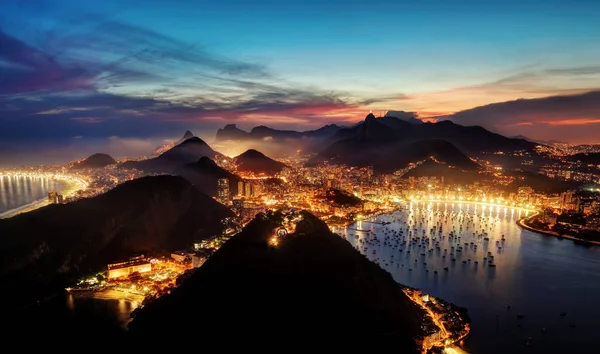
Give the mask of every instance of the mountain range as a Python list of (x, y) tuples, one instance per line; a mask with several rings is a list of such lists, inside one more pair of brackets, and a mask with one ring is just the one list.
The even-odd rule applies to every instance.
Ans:
[(306, 131), (302, 132), (287, 130), (280, 130), (274, 129), (264, 126), (260, 126), (254, 127), (249, 133), (240, 129), (234, 124), (228, 124), (223, 129), (219, 129), (216, 134), (216, 141), (226, 141), (231, 140), (235, 141), (250, 140), (273, 140), (277, 141), (286, 140), (319, 139), (326, 138), (331, 136), (341, 128), (334, 124), (324, 126), (316, 130)]
[[(239, 129), (235, 124), (230, 124), (217, 131), (216, 142), (226, 142), (240, 144), (259, 145), (271, 150), (295, 152), (299, 147), (316, 155), (309, 162), (313, 165), (324, 161), (355, 166), (373, 165), (378, 172), (391, 172), (405, 167), (410, 163), (433, 158), (438, 162), (462, 170), (472, 170), (478, 167), (468, 156), (476, 157), (499, 151), (507, 152), (525, 150), (535, 154), (534, 148), (539, 144), (525, 139), (512, 139), (489, 131), (479, 126), (461, 126), (450, 121), (424, 122), (416, 118), (413, 112), (389, 111), (384, 117), (376, 117), (371, 113), (362, 121), (350, 127), (327, 125), (319, 129), (302, 132), (274, 129), (259, 125), (248, 132)], [(203, 172), (204, 177), (200, 178), (198, 173), (191, 172), (202, 157), (220, 161), (230, 159), (214, 150), (205, 142), (187, 131), (179, 143), (154, 158), (141, 161), (131, 161), (123, 163), (122, 167), (139, 169), (151, 173), (177, 173), (184, 174), (190, 179), (196, 179), (195, 184), (200, 185), (199, 180), (206, 179), (207, 174)], [(269, 174), (278, 173), (285, 165), (267, 157), (256, 149), (251, 148), (233, 159), (240, 171)], [(211, 195), (214, 191), (211, 187), (203, 190)]]
[(335, 125), (326, 125), (320, 129), (305, 132), (285, 131), (268, 128), (263, 126), (257, 127), (248, 132), (239, 129), (234, 125), (228, 125), (217, 132), (217, 141), (233, 140), (256, 144), (268, 149), (267, 145), (280, 143), (275, 149), (291, 152), (299, 148), (318, 155), (310, 160), (312, 165), (325, 161), (356, 166), (373, 165), (379, 172), (388, 172), (406, 167), (407, 163), (421, 161), (432, 156), (439, 162), (464, 170), (476, 169), (477, 165), (468, 156), (476, 157), (499, 151), (508, 152), (525, 150), (535, 154), (534, 148), (538, 143), (523, 139), (513, 139), (489, 131), (479, 126), (461, 126), (450, 121), (424, 122), (416, 118), (413, 112), (389, 111), (384, 117), (375, 117), (371, 112), (364, 120), (350, 127), (343, 127)]
[[(362, 123), (352, 128), (341, 130), (336, 134), (338, 140), (327, 148), (319, 152), (318, 156), (312, 159), (311, 163), (315, 164), (325, 161), (336, 164), (342, 164), (354, 166), (373, 166), (376, 171), (388, 173), (405, 167), (410, 163), (425, 160), (431, 157), (450, 166), (463, 170), (473, 170), (479, 166), (448, 140), (433, 136), (431, 139), (419, 139), (414, 129), (423, 127), (432, 127), (429, 123), (414, 125), (407, 122), (390, 117), (375, 118), (374, 114), (369, 114)], [(446, 137), (454, 135), (450, 129)], [(440, 129), (430, 128), (431, 131), (439, 131)], [(448, 125), (449, 129), (454, 125)]]
[(0, 233), (3, 237), (0, 246), (0, 281), (4, 286), (0, 298), (12, 300), (5, 302), (15, 306), (27, 301), (35, 300), (67, 286), (78, 276), (101, 269), (108, 263), (125, 260), (132, 255), (146, 252), (165, 253), (190, 245), (193, 241), (214, 235), (222, 229), (221, 218), (234, 215), (229, 209), (196, 189), (181, 176), (154, 176), (128, 181), (101, 195), (65, 204), (52, 205), (7, 219), (0, 219)]
[(418, 353), (414, 338), (422, 336), (422, 312), (402, 291), (390, 274), (362, 255), (343, 239), (331, 232), (326, 224), (311, 214), (302, 211), (294, 233), (279, 239), (275, 246), (271, 240), (276, 230), (282, 225), (283, 217), (279, 212), (259, 213), (239, 234), (226, 243), (199, 268), (169, 294), (149, 303), (137, 312), (129, 327), (129, 334), (134, 342), (143, 342), (149, 338), (192, 338), (200, 333), (211, 340), (232, 339), (252, 344), (259, 340), (261, 350), (280, 350), (282, 343), (296, 343), (320, 345), (353, 338), (358, 327), (362, 338), (377, 339), (375, 346), (387, 346), (402, 353)]

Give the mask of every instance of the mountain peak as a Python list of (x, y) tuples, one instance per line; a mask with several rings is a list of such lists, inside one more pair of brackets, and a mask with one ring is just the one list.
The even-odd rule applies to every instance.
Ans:
[(365, 121), (375, 120), (376, 118), (374, 114), (372, 113), (370, 113), (366, 116)]
[(181, 145), (186, 144), (200, 144), (209, 145), (201, 139), (201, 138), (193, 136), (193, 137), (187, 139), (182, 142)]
[[(285, 216), (279, 212), (259, 214), (239, 233), (225, 244), (173, 292), (141, 309), (130, 325), (130, 335), (141, 340), (155, 335), (168, 336), (172, 335), (185, 336), (196, 331), (210, 336), (221, 335), (223, 326), (229, 326), (227, 333), (232, 337), (259, 338), (265, 334), (265, 327), (255, 324), (258, 316), (266, 322), (278, 324), (268, 328), (269, 338), (293, 342), (304, 340), (314, 342), (347, 336), (347, 328), (356, 328), (365, 323), (378, 323), (360, 330), (363, 336), (389, 341), (402, 353), (418, 353), (414, 339), (422, 335), (419, 309), (402, 291), (390, 274), (369, 261), (344, 240), (331, 232), (326, 224), (311, 214), (302, 212), (293, 232), (280, 240), (277, 247), (268, 246), (274, 230), (280, 228)], [(196, 326), (185, 325), (185, 319), (190, 318), (203, 318)], [(227, 306), (197, 306), (197, 303), (214, 303), (222, 300)], [(279, 348), (277, 341), (267, 340), (263, 345), (267, 348)], [(246, 296), (239, 296), (249, 285), (254, 289)], [(314, 296), (317, 292), (325, 296)], [(228, 324), (233, 319), (234, 325)]]
[(194, 135), (195, 134), (191, 133), (188, 129), (184, 134), (182, 138), (182, 140), (186, 140), (190, 138), (194, 137)]
[(258, 151), (254, 149), (248, 149), (248, 150), (241, 154), (240, 156), (247, 156), (252, 157), (250, 156), (259, 157), (266, 157), (266, 155), (265, 155), (259, 151)]
[(117, 163), (115, 159), (108, 154), (100, 153), (96, 153), (80, 161), (72, 166), (75, 168), (99, 168), (107, 166), (113, 164)]
[(260, 174), (261, 173), (270, 174), (274, 174), (280, 172), (283, 168), (288, 167), (282, 163), (272, 159), (262, 153), (254, 149), (250, 149), (234, 158), (239, 170), (243, 171), (247, 171)]
[(238, 128), (237, 128), (236, 124), (226, 124), (223, 129), (218, 129), (216, 136), (216, 140), (224, 141), (231, 140), (243, 140), (248, 138), (249, 133)]

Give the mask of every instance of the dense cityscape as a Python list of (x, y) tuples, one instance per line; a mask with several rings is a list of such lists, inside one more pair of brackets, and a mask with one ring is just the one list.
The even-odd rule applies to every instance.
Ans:
[[(357, 221), (366, 220), (381, 214), (388, 214), (408, 203), (476, 204), (488, 209), (500, 208), (527, 211), (518, 224), (525, 228), (557, 237), (571, 238), (583, 242), (600, 243), (600, 189), (593, 184), (597, 180), (600, 166), (585, 165), (587, 183), (584, 189), (549, 193), (524, 184), (500, 164), (494, 164), (480, 158), (474, 160), (480, 166), (477, 179), (472, 183), (447, 183), (444, 176), (412, 176), (409, 172), (430, 161), (441, 163), (432, 158), (411, 163), (405, 168), (388, 174), (375, 172), (372, 166), (361, 167), (327, 164), (307, 167), (309, 156), (300, 152), (280, 160), (284, 167), (275, 173), (253, 172), (239, 167), (234, 160), (227, 158), (215, 159), (220, 167), (239, 178), (237, 184), (225, 177), (217, 179), (213, 198), (233, 211), (235, 215), (224, 219), (222, 232), (211, 237), (194, 241), (188, 248), (172, 250), (170, 255), (159, 254), (135, 255), (116, 263), (107, 264), (106, 268), (93, 275), (85, 275), (66, 290), (73, 296), (91, 296), (98, 299), (127, 299), (139, 307), (163, 295), (167, 294), (205, 261), (258, 214), (271, 210), (281, 210), (294, 215), (294, 210), (308, 210), (326, 222), (332, 231), (343, 228)], [(55, 191), (49, 191), (47, 204), (64, 204), (106, 193), (121, 184), (148, 175), (161, 175), (123, 167), (118, 160), (103, 167), (77, 168), (86, 159), (62, 166), (41, 166), (2, 171), (2, 176), (60, 179), (73, 183), (76, 187), (66, 196)], [(425, 336), (418, 340), (424, 352), (434, 353), (468, 336), (470, 325), (465, 313), (454, 305), (432, 297), (419, 291), (406, 288), (405, 293), (426, 313), (423, 325)], [(569, 181), (581, 181), (578, 169), (582, 163), (573, 161), (563, 151), (580, 151), (579, 147), (545, 148), (544, 153), (551, 158), (554, 173), (549, 173), (548, 165), (543, 165), (539, 172), (552, 180)], [(298, 219), (292, 216), (273, 236), (270, 244), (276, 248), (280, 239), (294, 232)], [(528, 154), (519, 154), (526, 162)], [(143, 161), (149, 159), (142, 157), (135, 161)], [(591, 146), (584, 151), (595, 151)]]
[(49, 351), (155, 351), (164, 348), (185, 351), (243, 345), (246, 350), (285, 351), (303, 344), (315, 348), (364, 345), (369, 352), (393, 351), (416, 354), (554, 354), (595, 352), (600, 290), (600, 71), (600, 2), (556, 0), (483, 1), (289, 0), (283, 2), (147, 0), (32, 1), (2, 0), (0, 4), (0, 293), (7, 347)]

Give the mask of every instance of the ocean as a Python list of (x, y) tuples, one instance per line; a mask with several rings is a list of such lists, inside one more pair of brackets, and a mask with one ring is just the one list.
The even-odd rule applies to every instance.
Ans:
[(48, 192), (53, 190), (59, 192), (63, 190), (67, 187), (68, 183), (62, 180), (38, 177), (12, 176), (0, 176), (0, 217), (4, 214), (6, 214), (17, 209), (23, 208), (47, 200)]

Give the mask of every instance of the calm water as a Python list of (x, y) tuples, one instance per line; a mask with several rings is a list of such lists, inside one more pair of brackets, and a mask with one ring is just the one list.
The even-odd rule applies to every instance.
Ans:
[(65, 188), (66, 184), (64, 181), (47, 178), (21, 177), (11, 176), (0, 176), (0, 215), (8, 211), (22, 207), (36, 201), (47, 198), (48, 192), (52, 190), (61, 191)]
[[(360, 222), (342, 231), (350, 242), (371, 260), (375, 260), (399, 282), (468, 308), (472, 321), (472, 334), (462, 346), (471, 353), (573, 353), (588, 352), (596, 347), (600, 307), (596, 304), (600, 296), (600, 248), (578, 245), (571, 241), (521, 230), (514, 222), (525, 212), (471, 205), (435, 204), (413, 203), (401, 211), (369, 221), (390, 221), (389, 226), (366, 221)], [(406, 243), (410, 231), (412, 237), (429, 237), (428, 245), (423, 242)], [(493, 254), (496, 268), (489, 267), (483, 259), (489, 251)], [(447, 237), (453, 229), (461, 239)], [(451, 251), (452, 247), (463, 246), (462, 252)], [(485, 235), (481, 236), (483, 230), (488, 233), (489, 241), (484, 240)], [(532, 338), (530, 346), (525, 345), (528, 336)], [(434, 249), (437, 239), (440, 249)], [(525, 316), (521, 319), (516, 318), (518, 313)]]
[(63, 294), (42, 303), (38, 306), (34, 305), (21, 309), (4, 317), (12, 325), (8, 329), (8, 338), (21, 338), (26, 333), (35, 338), (50, 338), (54, 341), (69, 343), (74, 341), (94, 343), (95, 346), (108, 340), (112, 343), (117, 340), (122, 339), (125, 333), (126, 326), (130, 319), (130, 314), (135, 307), (132, 303), (125, 300), (104, 300), (89, 298), (74, 297), (67, 294)]

